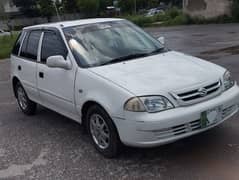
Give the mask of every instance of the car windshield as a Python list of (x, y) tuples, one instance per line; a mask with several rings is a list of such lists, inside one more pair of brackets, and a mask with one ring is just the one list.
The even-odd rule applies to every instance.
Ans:
[(104, 65), (137, 58), (151, 55), (162, 52), (164, 49), (163, 45), (158, 41), (133, 24), (125, 20), (121, 20), (117, 21), (114, 21), (99, 23), (69, 27), (63, 29), (66, 39), (70, 47), (75, 58), (80, 66), (85, 67), (90, 67)]

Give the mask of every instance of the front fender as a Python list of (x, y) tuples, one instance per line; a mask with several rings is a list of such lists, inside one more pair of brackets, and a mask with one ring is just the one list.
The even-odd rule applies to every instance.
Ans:
[(81, 110), (84, 104), (89, 101), (93, 101), (101, 105), (107, 112), (112, 118), (117, 117), (124, 118), (124, 111), (123, 107), (125, 102), (134, 95), (130, 92), (114, 83), (109, 80), (105, 79), (98, 75), (97, 75), (86, 69), (79, 69), (76, 76), (75, 89), (75, 97), (77, 110), (80, 115), (81, 115)]

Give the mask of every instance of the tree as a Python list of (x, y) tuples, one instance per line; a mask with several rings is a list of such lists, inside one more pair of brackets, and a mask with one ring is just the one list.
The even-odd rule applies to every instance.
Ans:
[(20, 12), (21, 10), (26, 16), (33, 17), (39, 16), (39, 11), (37, 5), (37, 1), (35, 0), (13, 0), (13, 3), (20, 8)]
[(48, 22), (50, 21), (51, 15), (52, 17), (55, 13), (56, 15), (54, 5), (53, 6), (53, 1), (51, 0), (38, 0), (38, 5), (39, 11), (41, 15), (42, 16), (47, 18)]
[(77, 3), (77, 0), (62, 0), (63, 12), (68, 13), (73, 13), (77, 12), (77, 5), (76, 7)]
[(55, 14), (55, 10), (54, 8), (53, 1), (51, 0), (13, 0), (13, 1), (20, 9), (24, 14), (24, 15), (32, 17), (42, 16), (47, 18), (48, 21), (50, 21), (50, 17)]
[(0, 3), (0, 19), (3, 20), (3, 23), (4, 21), (8, 29), (11, 33), (12, 36), (12, 32), (13, 26), (10, 19), (9, 18), (9, 14), (7, 13), (5, 13), (5, 7), (4, 9), (5, 4), (9, 1), (5, 0), (1, 0)]
[(119, 4), (119, 8), (120, 7), (122, 12), (125, 13), (132, 13), (134, 10), (135, 4), (135, 0), (120, 0), (118, 4)]
[(105, 11), (107, 6), (112, 6), (113, 4), (112, 0), (99, 0), (99, 10), (100, 12)]
[(1, 0), (0, 3), (0, 16), (3, 17), (5, 16), (4, 7), (4, 6), (7, 1), (8, 0)]
[(63, 14), (63, 2), (60, 0), (56, 0), (55, 3), (56, 7), (61, 15), (62, 12)]
[(175, 6), (182, 7), (182, 5), (183, 1), (181, 0), (163, 0), (161, 1), (172, 6)]
[(99, 15), (99, 13), (100, 1), (98, 0), (77, 0), (77, 6), (80, 11), (81, 12), (87, 17), (93, 17), (97, 15)]
[(232, 7), (232, 16), (234, 21), (237, 22), (239, 21), (239, 0), (233, 0)]

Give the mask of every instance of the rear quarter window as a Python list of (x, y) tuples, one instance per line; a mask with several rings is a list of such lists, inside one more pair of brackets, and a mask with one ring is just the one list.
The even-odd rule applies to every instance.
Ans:
[(17, 56), (19, 52), (20, 46), (22, 42), (24, 37), (24, 33), (22, 33), (24, 32), (20, 33), (16, 41), (12, 50), (12, 54)]
[(41, 35), (42, 32), (38, 30), (35, 30), (28, 33), (27, 34), (23, 42), (23, 43), (20, 54), (21, 57), (25, 57), (25, 58), (33, 60), (37, 60), (37, 55), (39, 42)]

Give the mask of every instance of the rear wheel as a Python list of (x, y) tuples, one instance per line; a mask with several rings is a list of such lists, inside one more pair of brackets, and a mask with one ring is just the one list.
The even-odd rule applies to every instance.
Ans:
[(100, 106), (96, 105), (94, 105), (88, 109), (88, 111), (86, 115), (87, 125), (87, 129), (89, 133), (93, 143), (95, 147), (100, 153), (106, 157), (111, 158), (117, 156), (120, 148), (120, 142), (116, 127), (113, 123), (113, 122), (107, 113)]
[(36, 110), (36, 108), (37, 104), (29, 99), (23, 87), (20, 82), (18, 82), (15, 87), (16, 97), (17, 97), (17, 101), (21, 110), (22, 110), (22, 112), (28, 115), (32, 115), (35, 114)]

